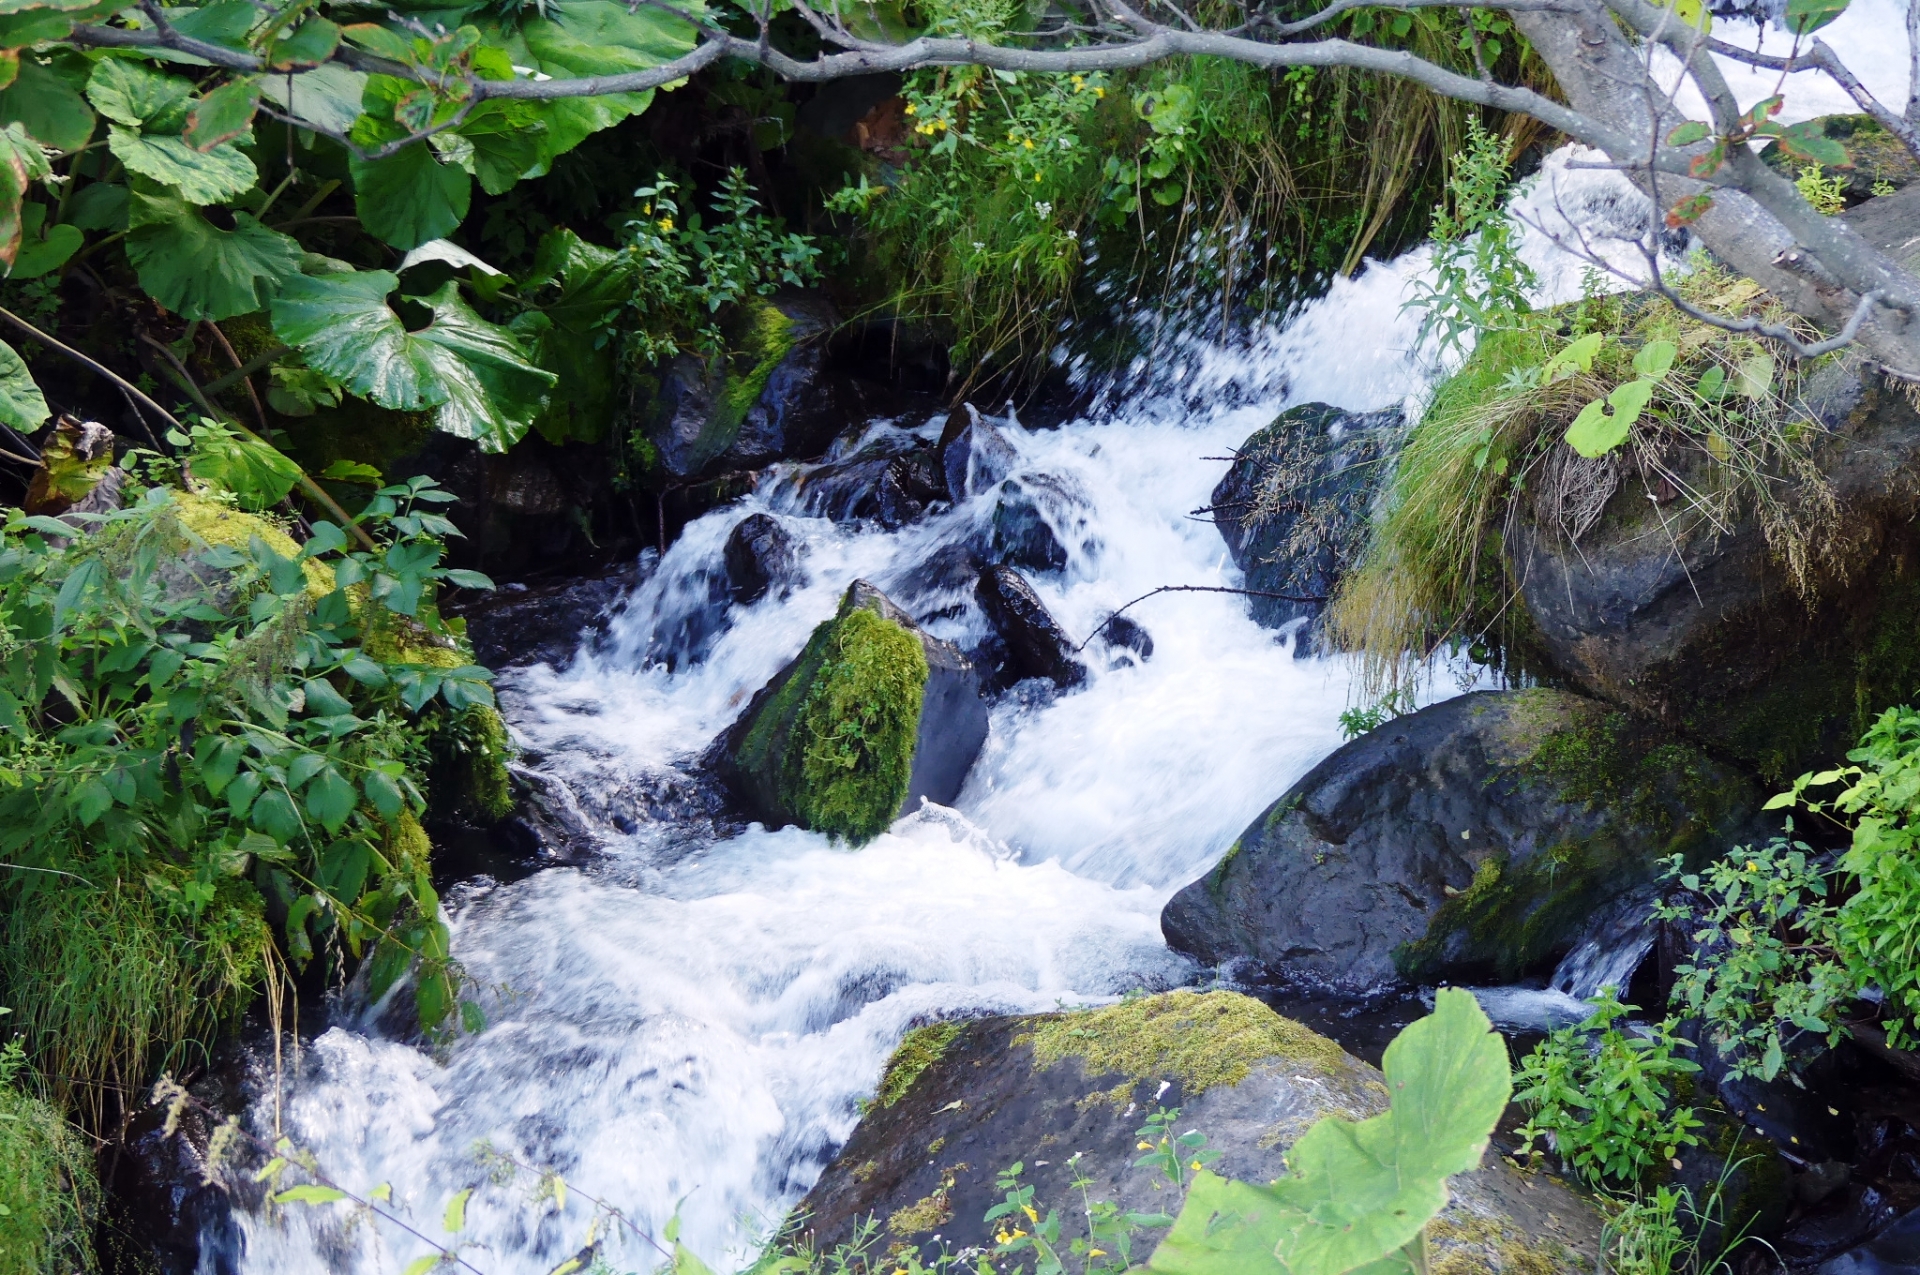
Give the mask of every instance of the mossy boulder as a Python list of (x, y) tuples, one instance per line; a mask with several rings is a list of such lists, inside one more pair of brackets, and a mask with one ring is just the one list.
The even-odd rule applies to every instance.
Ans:
[(1169, 944), (1212, 964), (1242, 958), (1294, 982), (1357, 993), (1401, 981), (1504, 979), (1551, 970), (1602, 907), (1655, 882), (1663, 858), (1677, 853), (1697, 862), (1756, 832), (1761, 793), (1746, 776), (1643, 722), (1571, 693), (1535, 690), (1465, 694), (1392, 721), (1333, 752), (1254, 820), (1214, 870), (1176, 894), (1161, 916)]
[(1560, 673), (1588, 692), (1653, 718), (1749, 766), (1774, 784), (1844, 754), (1880, 709), (1910, 699), (1920, 684), (1920, 533), (1920, 414), (1906, 393), (1869, 369), (1839, 364), (1815, 376), (1805, 407), (1823, 433), (1813, 454), (1835, 503), (1804, 579), (1798, 585), (1760, 517), (1750, 513), (1721, 528), (1689, 511), (1679, 491), (1711, 481), (1703, 452), (1671, 457), (1674, 482), (1624, 480), (1577, 543), (1522, 507), (1504, 542), (1507, 565), (1541, 644)]
[(827, 300), (811, 294), (784, 293), (770, 299), (749, 298), (727, 314), (722, 325), (729, 352), (709, 358), (683, 353), (662, 370), (646, 435), (651, 460), (669, 482), (722, 471), (757, 468), (778, 460), (818, 455), (845, 422), (833, 407), (828, 384), (820, 374), (826, 339), (839, 321)]
[(796, 824), (859, 844), (872, 839), (900, 815), (918, 807), (922, 797), (944, 805), (954, 801), (987, 734), (987, 713), (974, 667), (954, 646), (929, 636), (904, 612), (865, 581), (855, 581), (834, 617), (817, 627), (802, 652), (758, 694), (722, 742), (720, 768), (730, 788), (761, 818), (772, 825)]
[[(923, 1258), (976, 1246), (991, 1251), (997, 1226), (981, 1219), (1002, 1197), (995, 1175), (1019, 1162), (1038, 1211), (1061, 1210), (1064, 1241), (1085, 1236), (1084, 1205), (1074, 1179), (1090, 1178), (1089, 1197), (1147, 1214), (1171, 1210), (1178, 1204), (1139, 1161), (1138, 1131), (1155, 1107), (1179, 1107), (1178, 1131), (1199, 1130), (1220, 1156), (1209, 1169), (1261, 1183), (1281, 1175), (1287, 1149), (1322, 1115), (1364, 1118), (1385, 1109), (1388, 1095), (1380, 1073), (1310, 1030), (1237, 993), (1178, 991), (1089, 1010), (938, 1025), (909, 1034), (860, 1125), (796, 1211), (823, 1252), (848, 1239), (868, 1216), (881, 1227), (876, 1254), (919, 1247)], [(1593, 1270), (1601, 1223), (1590, 1203), (1542, 1173), (1524, 1177), (1491, 1152), (1481, 1168), (1451, 1180), (1452, 1201), (1432, 1227), (1433, 1261), (1458, 1274), (1536, 1275)], [(1161, 1232), (1138, 1233), (1133, 1258), (1143, 1263)]]

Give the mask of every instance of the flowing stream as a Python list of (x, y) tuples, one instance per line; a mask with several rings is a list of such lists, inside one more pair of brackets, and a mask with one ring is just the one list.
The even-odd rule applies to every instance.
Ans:
[[(683, 1241), (722, 1270), (743, 1265), (849, 1135), (894, 1043), (915, 1022), (960, 1014), (1046, 1010), (1201, 980), (1205, 972), (1164, 946), (1157, 917), (1170, 894), (1212, 865), (1253, 817), (1342, 741), (1336, 717), (1350, 702), (1344, 662), (1305, 657), (1249, 619), (1241, 597), (1188, 593), (1158, 597), (1129, 611), (1153, 637), (1150, 659), (1096, 660), (1087, 686), (1056, 697), (1008, 694), (993, 709), (990, 738), (954, 808), (925, 807), (858, 852), (796, 828), (716, 836), (701, 823), (632, 823), (589, 868), (551, 868), (510, 884), (472, 883), (456, 893), (453, 947), (485, 1010), (488, 1026), (435, 1052), (381, 1031), (382, 1008), (347, 999), (288, 1080), (280, 1119), (335, 1179), (366, 1190), (390, 1182), (395, 1207), (424, 1233), (441, 1238), (445, 1201), (469, 1187), (464, 1256), (487, 1275), (539, 1275), (582, 1250), (599, 1196), (654, 1235), (678, 1212)], [(793, 470), (691, 525), (629, 598), (608, 638), (561, 670), (541, 666), (503, 678), (502, 703), (521, 742), (582, 795), (682, 775), (859, 577), (877, 583), (942, 636), (965, 641), (984, 632), (967, 580), (948, 585), (927, 562), (979, 533), (993, 507), (993, 488), (895, 531), (839, 525), (806, 512)], [(1422, 251), (1370, 267), (1275, 324), (1229, 344), (1174, 340), (1090, 416), (1044, 432), (1010, 427), (1014, 480), (1043, 474), (1072, 500), (1054, 523), (1071, 561), (1034, 585), (1067, 631), (1083, 636), (1116, 607), (1160, 585), (1240, 583), (1204, 507), (1228, 452), (1287, 405), (1319, 400), (1360, 411), (1416, 402), (1438, 371), (1401, 303), (1428, 256)], [(431, 1249), (393, 1227), (349, 1222), (341, 1205), (239, 1215), (240, 1244), (204, 1254), (202, 1269), (281, 1274), (399, 1271)], [(697, 661), (659, 661), (707, 597), (731, 526), (755, 511), (773, 514), (804, 546), (805, 585), (733, 612)], [(1613, 173), (1568, 168), (1564, 151), (1519, 199), (1534, 221), (1633, 230), (1635, 199)], [(484, 1138), (498, 1151), (565, 1175), (574, 1190), (564, 1206), (530, 1202), (529, 1180), (491, 1184), (473, 1149)], [(1577, 295), (1581, 266), (1530, 231), (1527, 248), (1548, 301)], [(650, 1269), (660, 1255), (616, 1228), (602, 1250), (613, 1270)], [(938, 433), (938, 420), (874, 421), (868, 440)], [(273, 1103), (261, 1099), (251, 1118), (270, 1132)]]

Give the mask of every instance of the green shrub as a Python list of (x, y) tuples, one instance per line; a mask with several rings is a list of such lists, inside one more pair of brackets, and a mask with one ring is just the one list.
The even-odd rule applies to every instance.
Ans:
[(1699, 1071), (1697, 1065), (1676, 1056), (1676, 1050), (1690, 1044), (1672, 1033), (1670, 1024), (1662, 1023), (1645, 1036), (1614, 1025), (1635, 1007), (1618, 1002), (1612, 988), (1605, 988), (1593, 1003), (1594, 1013), (1580, 1025), (1555, 1030), (1526, 1057), (1516, 1075), (1515, 1101), (1530, 1110), (1531, 1117), (1523, 1132), (1528, 1145), (1550, 1137), (1553, 1150), (1568, 1167), (1592, 1184), (1634, 1184), (1650, 1169), (1671, 1160), (1681, 1148), (1699, 1141), (1692, 1131), (1702, 1126), (1690, 1107), (1675, 1105), (1671, 1086), (1677, 1078)]
[(76, 1275), (97, 1270), (91, 1234), (99, 1212), (100, 1193), (89, 1149), (80, 1134), (49, 1104), (20, 1090), (15, 1083), (24, 1060), (16, 1041), (0, 1054), (0, 1269), (15, 1275)]

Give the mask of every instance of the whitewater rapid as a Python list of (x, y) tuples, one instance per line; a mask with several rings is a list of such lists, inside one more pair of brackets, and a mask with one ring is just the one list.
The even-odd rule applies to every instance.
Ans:
[[(1337, 717), (1351, 702), (1346, 663), (1297, 655), (1228, 594), (1159, 596), (1130, 610), (1154, 641), (1150, 660), (1095, 665), (1085, 688), (1055, 697), (1007, 696), (992, 711), (990, 738), (953, 810), (928, 806), (857, 852), (796, 828), (717, 839), (642, 825), (590, 868), (551, 868), (511, 884), (474, 883), (456, 894), (452, 944), (488, 1025), (435, 1051), (382, 1034), (378, 1008), (345, 999), (332, 1026), (309, 1045), (284, 1097), (284, 1129), (337, 1179), (364, 1191), (388, 1182), (396, 1209), (489, 1275), (540, 1275), (582, 1250), (599, 1196), (653, 1235), (677, 1212), (683, 1241), (721, 1269), (743, 1266), (850, 1133), (893, 1045), (913, 1023), (959, 1014), (1045, 1010), (1192, 982), (1206, 973), (1164, 946), (1157, 915), (1172, 893), (1214, 863), (1249, 820), (1342, 741)], [(686, 770), (860, 577), (901, 598), (939, 635), (964, 640), (982, 631), (966, 590), (926, 589), (922, 567), (938, 550), (976, 536), (993, 509), (992, 489), (896, 531), (839, 525), (803, 513), (791, 474), (691, 524), (629, 598), (606, 639), (561, 669), (537, 667), (502, 678), (502, 702), (518, 740), (580, 786)], [(1361, 411), (1416, 404), (1443, 367), (1402, 302), (1429, 259), (1419, 250), (1342, 280), (1283, 320), (1224, 344), (1175, 340), (1091, 416), (1040, 432), (1009, 422), (1014, 482), (1043, 475), (1076, 500), (1058, 526), (1070, 562), (1033, 585), (1069, 634), (1085, 636), (1113, 609), (1161, 585), (1241, 583), (1203, 508), (1230, 452), (1287, 406), (1318, 400)], [(398, 1271), (431, 1249), (393, 1227), (354, 1223), (343, 1204), (239, 1216), (244, 1251), (222, 1258), (259, 1275)], [(804, 586), (735, 611), (701, 661), (672, 671), (653, 658), (663, 634), (706, 596), (730, 528), (754, 512), (774, 515), (803, 547)], [(1633, 228), (1639, 213), (1617, 175), (1568, 167), (1563, 151), (1518, 199), (1533, 221)], [(530, 1180), (496, 1184), (473, 1155), (480, 1141), (571, 1182), (567, 1206), (530, 1200)], [(1548, 302), (1578, 295), (1582, 266), (1530, 231), (1526, 247)], [(650, 1269), (659, 1254), (616, 1227), (601, 1252), (613, 1270)], [(472, 1187), (463, 1232), (443, 1232), (444, 1201)], [(873, 428), (933, 436), (939, 420), (896, 420)]]

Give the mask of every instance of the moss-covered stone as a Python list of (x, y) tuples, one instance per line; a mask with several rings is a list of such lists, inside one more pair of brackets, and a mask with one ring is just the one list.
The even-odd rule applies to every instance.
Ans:
[(1330, 1075), (1346, 1057), (1339, 1046), (1248, 996), (1226, 991), (1199, 993), (1184, 990), (1127, 1000), (1098, 1010), (1033, 1019), (1031, 1039), (1035, 1067), (1048, 1067), (1068, 1058), (1080, 1059), (1087, 1075), (1122, 1076), (1132, 1085), (1148, 1079), (1178, 1081), (1184, 1094), (1197, 1095), (1216, 1085), (1235, 1085), (1244, 1080), (1253, 1064), (1265, 1059), (1284, 1059), (1305, 1064)]
[(761, 810), (781, 819), (863, 845), (894, 820), (908, 794), (929, 667), (920, 638), (884, 612), (875, 593), (861, 595), (852, 590), (836, 616), (818, 626), (800, 656), (751, 709), (731, 753), (735, 776)]
[(905, 1094), (924, 1071), (938, 1061), (962, 1029), (963, 1024), (956, 1022), (945, 1022), (921, 1026), (908, 1031), (889, 1059), (873, 1104), (883, 1107), (892, 1107)]
[[(185, 491), (175, 491), (172, 498), (173, 516), (179, 525), (208, 546), (226, 547), (245, 553), (256, 536), (276, 553), (285, 558), (296, 558), (301, 547), (286, 530), (266, 515), (246, 512), (208, 497)], [(317, 599), (331, 593), (335, 587), (334, 572), (324, 563), (310, 559), (302, 564), (309, 595)]]

